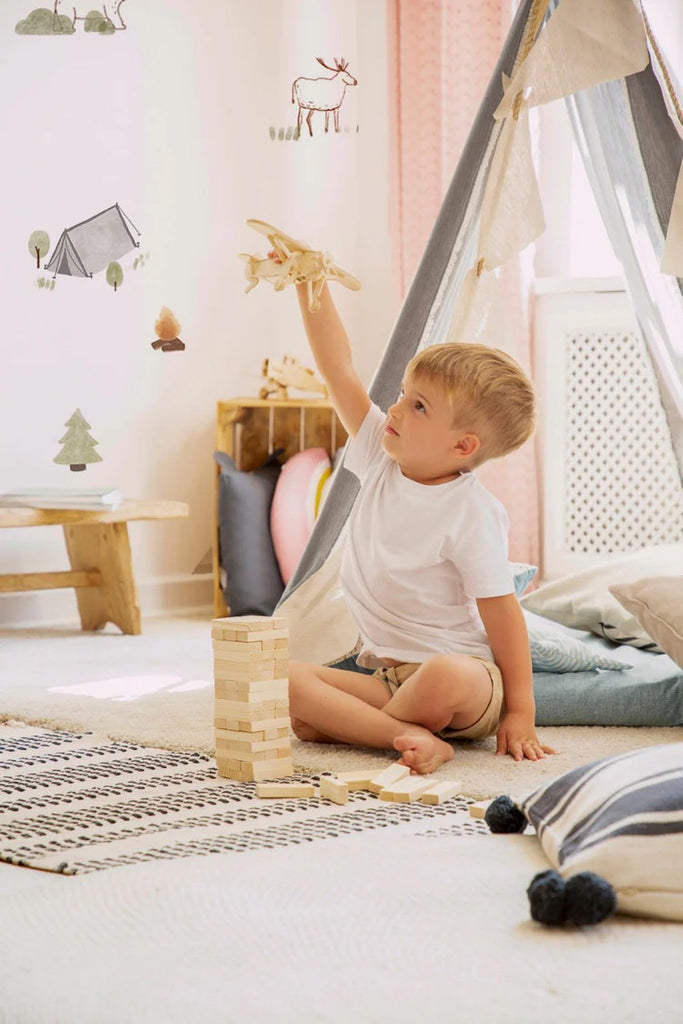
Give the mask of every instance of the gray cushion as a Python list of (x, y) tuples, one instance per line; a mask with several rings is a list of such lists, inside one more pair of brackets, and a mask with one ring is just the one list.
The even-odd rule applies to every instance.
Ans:
[(230, 456), (222, 452), (214, 452), (214, 458), (222, 470), (219, 480), (218, 511), (220, 562), (226, 574), (225, 599), (232, 615), (271, 615), (284, 589), (270, 534), (270, 510), (275, 487), (281, 468), (278, 457), (282, 450), (278, 450), (258, 469), (251, 471), (240, 471)]
[(563, 626), (527, 612), (526, 616), (529, 627), (540, 622), (545, 633), (552, 631), (579, 638), (594, 653), (615, 658), (632, 666), (622, 671), (613, 670), (558, 673), (534, 672), (533, 679), (536, 708), (536, 725), (541, 726), (579, 725), (626, 726), (683, 726), (683, 671), (666, 654), (658, 654), (625, 645), (615, 645), (588, 632)]

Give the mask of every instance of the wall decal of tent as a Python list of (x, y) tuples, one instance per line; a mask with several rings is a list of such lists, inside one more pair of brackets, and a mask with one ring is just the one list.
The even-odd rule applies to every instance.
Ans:
[(109, 267), (121, 257), (140, 245), (134, 235), (140, 236), (140, 232), (116, 203), (92, 217), (63, 230), (49, 261), (45, 266), (45, 271), (52, 271), (55, 276), (59, 274), (76, 277), (89, 277)]
[(83, 31), (100, 35), (112, 35), (127, 28), (119, 11), (125, 0), (114, 0), (110, 5), (112, 12), (110, 16), (106, 3), (102, 5), (102, 10), (87, 10), (87, 4), (79, 3), (79, 12), (72, 0), (68, 0), (68, 7), (72, 14), (62, 14), (59, 9), (64, 0), (54, 0), (53, 9), (39, 8), (33, 10), (15, 25), (15, 33), (22, 35), (72, 35), (76, 30), (77, 21), (83, 22)]

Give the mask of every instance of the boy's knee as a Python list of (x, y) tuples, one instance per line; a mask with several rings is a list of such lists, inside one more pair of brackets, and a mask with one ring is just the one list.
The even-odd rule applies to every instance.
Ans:
[(426, 691), (447, 701), (451, 699), (461, 690), (467, 690), (470, 676), (470, 659), (465, 656), (444, 654), (434, 656), (423, 663), (420, 682)]
[(290, 687), (303, 677), (306, 670), (309, 666), (303, 662), (295, 660), (289, 660), (288, 665), (288, 676)]

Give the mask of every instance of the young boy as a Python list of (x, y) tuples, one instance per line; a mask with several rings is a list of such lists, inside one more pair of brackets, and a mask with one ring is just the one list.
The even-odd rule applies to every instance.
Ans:
[(305, 284), (296, 287), (309, 343), (333, 404), (352, 441), (344, 464), (362, 483), (350, 519), (340, 581), (362, 641), (357, 660), (347, 659), (349, 670), (297, 662), (290, 663), (290, 708), (293, 730), (300, 739), (396, 749), (414, 773), (429, 774), (455, 755), (449, 739), (482, 738), (497, 733), (497, 754), (536, 760), (555, 751), (541, 744), (536, 733), (530, 650), (524, 617), (516, 597), (507, 556), (508, 517), (502, 505), (476, 479), (474, 467), (519, 448), (534, 431), (534, 398), (531, 384), (518, 365), (503, 352), (478, 345), (434, 345), (417, 354), (407, 365), (400, 397), (385, 415), (371, 401), (354, 369), (349, 341), (326, 285), (318, 312), (309, 312)]

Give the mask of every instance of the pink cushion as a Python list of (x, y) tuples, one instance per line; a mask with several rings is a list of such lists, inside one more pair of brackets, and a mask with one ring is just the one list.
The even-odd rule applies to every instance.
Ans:
[(283, 580), (286, 584), (291, 577), (312, 531), (320, 506), (320, 501), (324, 485), (331, 472), (330, 458), (324, 448), (310, 448), (297, 453), (284, 463), (276, 485), (271, 507), (270, 523), (273, 546)]

